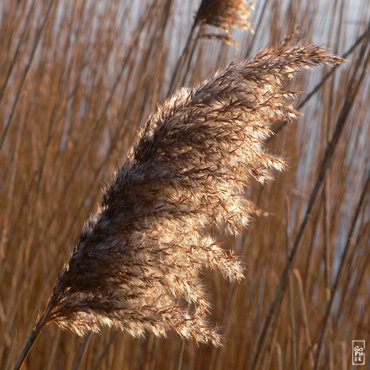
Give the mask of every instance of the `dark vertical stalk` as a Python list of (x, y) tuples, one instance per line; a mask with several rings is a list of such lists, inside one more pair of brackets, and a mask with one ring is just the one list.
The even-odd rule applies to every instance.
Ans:
[(355, 78), (357, 74), (360, 64), (364, 58), (365, 51), (367, 46), (365, 39), (365, 44), (360, 55), (349, 84), (348, 92), (337, 122), (334, 134), (329, 144), (326, 149), (324, 157), (320, 165), (316, 181), (310, 196), (307, 208), (302, 222), (300, 226), (288, 259), (284, 269), (280, 277), (278, 286), (268, 313), (265, 319), (262, 330), (257, 340), (257, 346), (251, 364), (251, 369), (256, 369), (260, 361), (260, 355), (264, 352), (265, 342), (269, 333), (271, 324), (275, 315), (279, 308), (285, 293), (289, 276), (289, 272), (293, 265), (302, 239), (307, 226), (312, 214), (313, 208), (320, 191), (330, 165), (334, 153), (345, 126), (347, 119), (352, 107), (365, 73), (367, 60), (359, 78), (356, 83)]
[[(317, 85), (307, 94), (303, 101), (299, 104), (297, 109), (303, 108), (308, 102), (321, 88), (327, 80), (336, 70), (340, 66), (336, 65), (328, 72), (327, 72)], [(355, 49), (369, 36), (370, 32), (370, 22), (367, 28), (357, 39), (354, 43), (342, 56), (343, 59), (345, 59), (352, 54)], [(274, 128), (274, 133), (277, 134), (287, 125), (288, 121), (280, 121)], [(273, 136), (266, 140), (268, 141), (272, 140)]]
[(194, 21), (190, 31), (188, 37), (181, 55), (178, 60), (174, 71), (172, 76), (167, 94), (168, 98), (172, 93), (176, 86), (176, 82), (177, 82), (180, 76), (181, 70), (187, 59), (190, 51), (194, 43), (193, 38), (194, 33), (198, 23), (198, 21), (197, 16)]
[(77, 355), (73, 366), (73, 370), (78, 370), (80, 366), (85, 350), (87, 347), (89, 339), (91, 335), (91, 331), (84, 336), (84, 337), (82, 342), (81, 342), (79, 350)]
[(23, 75), (22, 75), (20, 84), (17, 92), (12, 106), (11, 111), (6, 122), (4, 123), (4, 127), (1, 134), (0, 139), (0, 151), (3, 146), (8, 131), (14, 116), (15, 111), (21, 94), (22, 92), (25, 81), (31, 66), (38, 46), (41, 39), (41, 37), (49, 16), (54, 0), (50, 0), (43, 20), (37, 32), (31, 53), (30, 57), (24, 71)]
[(22, 366), (26, 358), (34, 344), (42, 328), (45, 324), (53, 307), (55, 303), (55, 299), (49, 301), (49, 303), (47, 307), (37, 322), (34, 326), (29, 335), (23, 349), (18, 358), (14, 367), (14, 370), (19, 370)]

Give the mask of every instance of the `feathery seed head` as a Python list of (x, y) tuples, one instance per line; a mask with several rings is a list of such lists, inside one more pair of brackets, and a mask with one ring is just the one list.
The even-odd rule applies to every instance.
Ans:
[(266, 151), (263, 141), (271, 135), (271, 126), (275, 120), (293, 120), (298, 114), (294, 107), (296, 92), (288, 89), (286, 85), (300, 69), (321, 64), (335, 64), (341, 62), (340, 58), (332, 55), (322, 46), (296, 44), (261, 50), (254, 59), (238, 63), (234, 62), (194, 89), (182, 89), (164, 104), (148, 119), (126, 161), (117, 171), (111, 185), (106, 189), (101, 207), (85, 226), (67, 264), (61, 273), (55, 289), (55, 305), (48, 320), (82, 335), (89, 331), (97, 332), (106, 326), (124, 330), (135, 336), (140, 336), (149, 331), (162, 336), (172, 329), (184, 338), (221, 345), (221, 338), (214, 326), (207, 321), (209, 305), (199, 274), (204, 269), (216, 269), (233, 282), (243, 278), (243, 266), (236, 256), (220, 247), (210, 234), (210, 227), (238, 234), (256, 211), (255, 205), (245, 199), (245, 190), (252, 180), (263, 182), (271, 179), (274, 170), (284, 170), (284, 161)]
[(251, 3), (247, 5), (244, 0), (203, 0), (196, 15), (196, 20), (202, 25), (213, 26), (223, 30), (224, 34), (203, 34), (202, 37), (222, 39), (228, 43), (236, 45), (236, 43), (231, 34), (234, 28), (243, 28), (252, 31), (254, 30), (250, 21), (250, 12), (254, 9), (254, 5)]

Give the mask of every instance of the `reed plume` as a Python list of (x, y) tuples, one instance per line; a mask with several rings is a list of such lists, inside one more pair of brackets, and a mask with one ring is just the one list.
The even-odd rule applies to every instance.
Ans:
[[(197, 12), (183, 51), (177, 63), (171, 80), (167, 96), (168, 97), (172, 94), (178, 82), (182, 81), (183, 85), (189, 72), (191, 63), (197, 43), (200, 38), (217, 39), (224, 41), (229, 44), (238, 45), (231, 34), (234, 28), (244, 28), (253, 31), (253, 28), (250, 22), (250, 12), (254, 7), (251, 5), (246, 5), (244, 0), (203, 0), (200, 5)], [(205, 26), (212, 26), (224, 32), (222, 33), (209, 33), (205, 31)], [(186, 65), (186, 69), (182, 73), (182, 68)], [(180, 80), (181, 74), (183, 78)]]
[(62, 270), (47, 309), (36, 327), (36, 334), (44, 323), (55, 322), (60, 326), (81, 335), (108, 327), (124, 330), (137, 337), (149, 332), (163, 336), (172, 329), (182, 337), (221, 346), (221, 338), (215, 326), (208, 322), (209, 304), (200, 275), (204, 269), (218, 270), (231, 281), (238, 281), (243, 278), (243, 264), (232, 252), (224, 250), (211, 235), (211, 228), (237, 235), (256, 211), (256, 207), (245, 198), (245, 190), (254, 179), (261, 183), (272, 178), (274, 170), (281, 171), (286, 166), (282, 159), (267, 152), (263, 142), (272, 135), (271, 126), (275, 120), (295, 120), (299, 114), (293, 106), (298, 92), (287, 89), (287, 84), (300, 69), (323, 64), (338, 64), (342, 59), (330, 54), (325, 47), (307, 44), (285, 45), (262, 50), (252, 59), (241, 62), (234, 62), (194, 89), (182, 89), (169, 99), (147, 120), (126, 160), (117, 171), (111, 184), (105, 189), (102, 203), (97, 213), (88, 220), (68, 261)]
[(251, 12), (254, 8), (253, 4), (246, 4), (245, 0), (203, 0), (198, 10), (196, 18), (200, 25), (204, 25), (213, 26), (222, 30), (224, 33), (218, 34), (214, 33), (214, 34), (205, 33), (201, 34), (201, 37), (221, 39), (231, 44), (237, 44), (231, 34), (234, 28), (244, 28), (253, 31), (253, 27), (250, 20)]
[(264, 140), (271, 135), (270, 126), (274, 120), (293, 120), (299, 115), (293, 105), (296, 92), (286, 89), (286, 84), (300, 68), (323, 64), (337, 64), (341, 59), (329, 54), (324, 47), (300, 44), (286, 47), (262, 50), (252, 60), (232, 64), (194, 89), (182, 89), (164, 104), (148, 119), (127, 159), (118, 170), (112, 183), (105, 191), (101, 207), (85, 226), (67, 264), (60, 275), (56, 288), (59, 296), (48, 319), (83, 336), (88, 331), (98, 332), (102, 326), (116, 327), (137, 336), (151, 330), (155, 335), (164, 335), (171, 328), (184, 338), (192, 337), (199, 342), (209, 342), (216, 346), (221, 344), (220, 336), (206, 318), (209, 306), (200, 277), (201, 271), (206, 268), (220, 270), (226, 278), (236, 282), (244, 276), (241, 262), (230, 252), (224, 251), (210, 235), (210, 228), (224, 229), (236, 235), (248, 222), (255, 209), (254, 205), (245, 199), (245, 189), (253, 179), (262, 183), (272, 178), (272, 170), (280, 171), (285, 167), (282, 159), (268, 153), (263, 147)]

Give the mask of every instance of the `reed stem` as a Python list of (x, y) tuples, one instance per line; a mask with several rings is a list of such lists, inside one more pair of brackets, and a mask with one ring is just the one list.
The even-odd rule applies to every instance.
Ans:
[(14, 370), (19, 370), (22, 366), (26, 358), (34, 344), (42, 328), (45, 324), (52, 309), (54, 305), (54, 300), (50, 300), (50, 301), (47, 307), (37, 322), (34, 326), (30, 333), (22, 351), (18, 358), (16, 363), (14, 367)]

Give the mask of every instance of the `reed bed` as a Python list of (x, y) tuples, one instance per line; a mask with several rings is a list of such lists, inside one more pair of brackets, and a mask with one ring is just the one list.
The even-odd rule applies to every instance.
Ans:
[[(272, 128), (280, 134), (267, 141), (268, 152), (281, 154), (288, 164), (288, 169), (267, 184), (252, 183), (246, 195), (265, 214), (255, 218), (241, 234), (225, 236), (213, 229), (213, 237), (222, 239), (222, 245), (235, 251), (246, 267), (244, 281), (230, 284), (219, 272), (203, 272), (211, 319), (220, 326), (224, 346), (218, 347), (183, 340), (173, 332), (166, 338), (159, 338), (150, 333), (141, 339), (110, 329), (81, 338), (52, 324), (45, 326), (24, 364), (23, 369), (347, 369), (351, 366), (351, 340), (357, 339), (369, 340), (370, 306), (368, 291), (369, 271), (369, 229), (370, 118), (368, 106), (369, 23), (370, 8), (367, 1), (304, 2), (272, 0), (257, 0), (249, 18), (255, 32), (239, 30), (227, 34), (240, 44), (237, 49), (220, 39), (198, 37), (190, 48), (185, 48), (201, 2), (161, 1), (44, 1), (30, 0), (19, 2), (4, 0), (0, 6), (0, 203), (0, 369), (12, 369), (39, 312), (43, 308), (85, 221), (102, 200), (101, 188), (110, 182), (114, 170), (125, 158), (139, 128), (168, 94), (182, 86), (195, 86), (234, 59), (243, 60), (267, 45), (277, 45), (287, 36), (327, 45), (336, 54), (347, 58), (348, 62), (335, 68), (328, 66), (295, 78), (291, 86), (304, 92), (298, 105), (303, 114), (296, 123), (276, 122)], [(175, 72), (180, 59), (182, 68)]]

